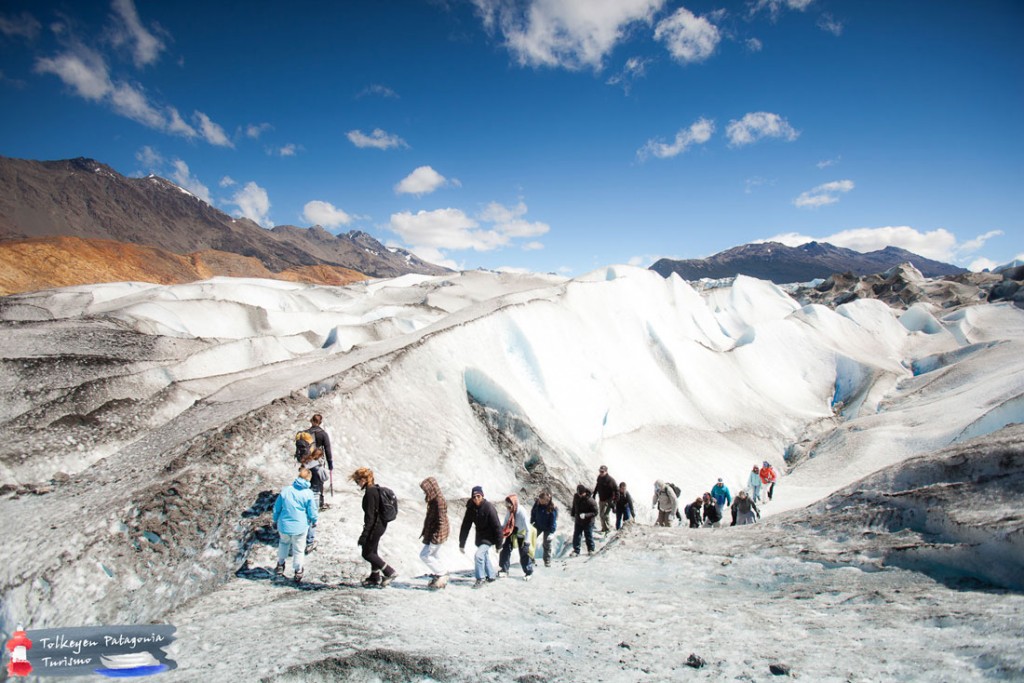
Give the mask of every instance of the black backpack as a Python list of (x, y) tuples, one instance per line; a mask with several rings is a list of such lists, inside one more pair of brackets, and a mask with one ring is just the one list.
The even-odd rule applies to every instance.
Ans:
[(676, 485), (675, 484), (670, 482), (670, 483), (666, 484), (671, 487), (678, 498), (678, 496), (682, 494), (681, 493), (681, 488)]
[(398, 502), (396, 494), (390, 488), (377, 485), (380, 499), (379, 509), (380, 517), (385, 523), (393, 522), (396, 518), (398, 513)]

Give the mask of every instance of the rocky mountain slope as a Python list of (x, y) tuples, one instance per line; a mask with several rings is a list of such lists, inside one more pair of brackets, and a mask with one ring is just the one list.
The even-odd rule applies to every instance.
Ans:
[[(323, 266), (353, 270), (371, 277), (395, 277), (406, 273), (441, 274), (448, 270), (425, 262), (406, 251), (389, 249), (366, 233), (357, 231), (335, 236), (317, 226), (307, 229), (284, 225), (268, 230), (247, 219), (231, 217), (160, 176), (130, 178), (95, 160), (82, 158), (57, 161), (34, 161), (0, 157), (0, 242), (9, 244), (29, 239), (72, 237), (88, 240), (107, 240), (148, 247), (184, 256), (212, 250), (254, 259), (273, 277), (292, 269)], [(76, 272), (81, 257), (83, 273), (91, 270), (89, 254), (78, 255), (73, 246), (89, 242), (62, 242), (58, 247), (66, 273)], [(160, 271), (147, 278), (140, 271), (138, 279), (155, 282), (168, 282)], [(44, 269), (33, 280), (51, 286), (68, 283), (57, 280), (47, 282)], [(112, 274), (99, 280), (78, 279), (73, 285), (106, 280), (116, 276)], [(8, 291), (25, 291), (33, 287), (8, 285)], [(134, 257), (145, 267), (146, 259), (140, 254)], [(259, 271), (246, 269), (246, 274), (257, 275)]]
[(928, 259), (896, 247), (891, 247), (868, 253), (862, 253), (824, 243), (812, 242), (795, 248), (774, 242), (738, 246), (704, 259), (681, 260), (661, 259), (649, 268), (665, 277), (674, 272), (685, 280), (714, 279), (733, 277), (740, 274), (772, 281), (779, 284), (802, 282), (826, 278), (835, 273), (850, 272), (856, 276), (882, 272), (904, 262), (911, 262), (925, 277), (936, 277), (966, 273), (964, 269)]

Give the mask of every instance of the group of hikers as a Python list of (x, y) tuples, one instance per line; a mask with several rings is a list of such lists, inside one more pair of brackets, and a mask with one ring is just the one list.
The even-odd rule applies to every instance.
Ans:
[[(513, 550), (517, 550), (524, 581), (532, 580), (536, 547), (540, 545), (544, 566), (551, 566), (553, 538), (558, 526), (559, 511), (549, 490), (539, 492), (528, 517), (515, 492), (504, 498), (504, 522), (495, 505), (486, 499), (482, 486), (474, 486), (466, 505), (459, 534), (459, 551), (465, 554), (470, 532), (474, 531), (474, 588), (479, 588), (509, 575)], [(296, 459), (299, 464), (298, 476), (276, 499), (272, 516), (279, 533), (276, 575), (283, 576), (288, 556), (292, 557), (295, 583), (302, 582), (304, 557), (316, 547), (315, 531), (320, 511), (329, 508), (324, 499), (324, 486), (330, 481), (333, 493), (333, 461), (329, 436), (322, 426), (322, 415), (313, 415), (310, 428), (296, 436)], [(583, 484), (578, 485), (569, 510), (573, 521), (571, 557), (579, 557), (584, 543), (589, 556), (595, 552), (594, 525), (600, 519), (600, 533), (611, 532), (611, 511), (615, 512), (615, 531), (636, 519), (636, 507), (625, 482), (617, 483), (602, 464), (593, 491)], [(378, 555), (379, 543), (398, 508), (391, 490), (377, 484), (372, 470), (361, 466), (348, 477), (362, 490), (363, 529), (358, 541), (363, 559), (370, 564), (371, 572), (361, 583), (367, 587), (387, 587), (397, 576), (397, 570)], [(752, 524), (761, 514), (757, 506), (763, 492), (771, 500), (776, 479), (776, 472), (767, 461), (752, 471), (748, 488), (739, 492), (734, 500), (721, 477), (712, 489), (685, 506), (684, 512), (690, 527), (720, 526), (725, 505), (732, 507), (732, 525)], [(429, 572), (429, 589), (444, 589), (448, 583), (449, 571), (439, 552), (450, 535), (447, 502), (435, 477), (428, 477), (420, 483), (427, 506), (420, 537), (424, 544), (419, 556)], [(651, 507), (658, 511), (658, 526), (672, 526), (673, 517), (682, 523), (678, 508), (679, 487), (658, 479)], [(491, 560), (490, 550), (498, 550), (497, 569)]]

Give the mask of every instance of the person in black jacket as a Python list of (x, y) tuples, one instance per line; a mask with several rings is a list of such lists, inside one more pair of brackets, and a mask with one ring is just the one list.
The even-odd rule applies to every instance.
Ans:
[(616, 516), (616, 530), (621, 529), (623, 523), (628, 523), (635, 518), (636, 514), (633, 500), (630, 493), (627, 490), (627, 484), (624, 482), (619, 482), (618, 493), (615, 504)]
[(702, 521), (702, 511), (703, 499), (698, 497), (695, 501), (685, 506), (684, 511), (686, 517), (689, 523), (689, 528), (700, 528)]
[(609, 515), (615, 504), (618, 494), (618, 487), (615, 479), (609, 475), (607, 466), (602, 465), (599, 469), (599, 474), (595, 486), (593, 494), (599, 501), (599, 511), (601, 523), (601, 532), (606, 533), (610, 531)]
[(720, 527), (720, 523), (722, 518), (722, 514), (710, 492), (703, 493), (703, 516), (704, 526), (716, 527)]
[(460, 532), (459, 544), (460, 552), (465, 553), (465, 547), (471, 527), (475, 526), (475, 536), (474, 575), (476, 579), (474, 589), (496, 580), (497, 573), (492, 563), (489, 553), (492, 547), (500, 548), (502, 540), (502, 526), (496, 509), (489, 501), (485, 500), (482, 486), (474, 486), (470, 500), (468, 500)]
[(333, 470), (333, 459), (330, 440), (328, 433), (322, 427), (322, 415), (318, 413), (313, 415), (310, 419), (311, 427), (307, 430), (314, 438), (316, 448), (322, 449), (327, 465), (328, 473), (321, 473), (325, 475), (314, 487), (319, 496), (319, 510), (329, 509), (329, 505), (325, 504), (324, 495), (324, 483), (329, 480), (330, 474)]
[(592, 554), (595, 548), (593, 533), (594, 519), (598, 513), (597, 505), (591, 496), (591, 492), (582, 484), (580, 484), (574, 497), (571, 510), (571, 515), (574, 520), (573, 545), (573, 557), (580, 556), (581, 536), (585, 536), (588, 554)]
[(531, 523), (536, 530), (537, 534), (542, 540), (544, 566), (550, 567), (552, 556), (552, 542), (551, 537), (556, 531), (559, 511), (552, 498), (550, 491), (544, 489), (538, 496), (531, 510)]
[(380, 507), (380, 492), (374, 481), (374, 475), (371, 469), (363, 467), (356, 470), (350, 477), (364, 492), (362, 507), (364, 514), (364, 523), (362, 532), (357, 543), (362, 549), (362, 558), (371, 564), (371, 574), (363, 581), (363, 585), (385, 587), (396, 578), (397, 572), (378, 555), (378, 546), (381, 538), (385, 532), (387, 524), (381, 516)]

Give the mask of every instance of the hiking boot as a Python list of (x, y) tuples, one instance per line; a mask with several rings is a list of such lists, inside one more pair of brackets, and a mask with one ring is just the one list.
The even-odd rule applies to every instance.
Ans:
[(580, 555), (580, 551), (576, 550), (574, 550), (570, 555), (570, 557), (579, 557)]
[(398, 575), (397, 572), (393, 572), (392, 574), (383, 576), (380, 582), (380, 587), (384, 588), (391, 584)]
[(508, 570), (500, 570), (497, 574), (497, 578), (507, 578), (508, 576)]
[(364, 587), (379, 587), (381, 580), (380, 574), (372, 574), (362, 580), (361, 585)]
[(275, 568), (275, 575), (280, 576), (284, 575), (286, 564), (285, 562), (278, 562)]
[(305, 550), (305, 554), (309, 554), (316, 549), (318, 544), (316, 540), (314, 540), (306, 546)]
[(436, 577), (431, 583), (430, 588), (437, 590), (444, 589), (448, 584), (449, 579), (448, 575), (442, 575)]
[(472, 587), (476, 589), (482, 588), (485, 584), (485, 580), (483, 579), (477, 579)]
[(295, 583), (301, 583), (303, 579), (304, 571), (302, 568), (295, 570), (294, 579)]
[(532, 574), (528, 574), (524, 576), (523, 580), (527, 582), (531, 581), (532, 577)]
[(588, 549), (587, 552), (588, 557), (593, 555), (594, 554), (594, 550), (592, 549)]
[(546, 559), (544, 561), (544, 566), (546, 567), (550, 567), (551, 565), (551, 561)]

